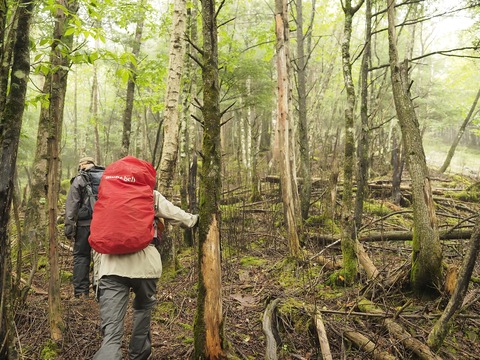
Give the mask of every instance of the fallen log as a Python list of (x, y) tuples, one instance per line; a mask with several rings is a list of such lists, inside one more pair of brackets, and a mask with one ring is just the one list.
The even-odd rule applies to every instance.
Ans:
[[(413, 232), (407, 231), (392, 231), (388, 232), (373, 232), (367, 235), (361, 235), (358, 240), (361, 242), (368, 242), (391, 241), (411, 241), (413, 238)], [(445, 230), (439, 232), (439, 236), (440, 240), (460, 240), (469, 239), (474, 231), (470, 229), (466, 229), (464, 230)], [(323, 234), (316, 235), (311, 235), (310, 239), (327, 243), (332, 243), (339, 240), (339, 237)]]
[(364, 351), (369, 354), (371, 359), (378, 360), (395, 360), (396, 357), (389, 353), (385, 351), (380, 351), (375, 343), (371, 340), (362, 334), (358, 332), (352, 331), (345, 331), (343, 334), (346, 338), (356, 345), (360, 350)]
[(316, 311), (314, 318), (317, 331), (317, 334), (319, 341), (323, 360), (331, 360), (333, 359), (331, 353), (327, 335), (321, 314), (319, 311)]
[(277, 343), (274, 334), (273, 321), (273, 319), (276, 307), (280, 301), (280, 299), (275, 299), (267, 305), (263, 317), (262, 328), (265, 335), (266, 341), (266, 349), (265, 360), (277, 360)]
[[(384, 318), (383, 322), (391, 335), (397, 339), (406, 347), (416, 354), (420, 359), (425, 360), (441, 360), (441, 358), (432, 351), (428, 346), (416, 339), (410, 334), (400, 325), (391, 318)], [(362, 299), (358, 304), (359, 310), (380, 314), (385, 312), (374, 304), (374, 303), (366, 299)]]

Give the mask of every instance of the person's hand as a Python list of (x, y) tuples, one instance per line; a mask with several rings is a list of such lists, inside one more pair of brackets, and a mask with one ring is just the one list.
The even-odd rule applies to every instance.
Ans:
[(193, 225), (192, 229), (195, 230), (198, 228), (199, 224), (199, 215), (197, 214), (193, 216), (197, 217), (196, 218), (195, 224)]
[(75, 238), (76, 231), (76, 227), (75, 226), (70, 224), (66, 224), (64, 229), (64, 233), (65, 237), (69, 239), (70, 240), (74, 240)]

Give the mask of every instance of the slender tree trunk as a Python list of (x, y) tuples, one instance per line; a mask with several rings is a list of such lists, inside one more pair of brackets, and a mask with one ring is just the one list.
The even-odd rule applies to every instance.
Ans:
[(352, 75), (352, 66), (350, 56), (350, 45), (352, 30), (352, 22), (354, 14), (359, 10), (364, 0), (361, 0), (357, 6), (352, 6), (351, 0), (346, 0), (342, 5), (345, 16), (343, 40), (342, 41), (342, 63), (344, 80), (347, 96), (347, 101), (345, 111), (345, 146), (344, 169), (344, 183), (342, 199), (342, 239), (341, 244), (342, 250), (345, 281), (346, 284), (351, 284), (357, 273), (357, 258), (355, 250), (355, 225), (353, 215), (353, 177), (355, 150), (354, 131), (355, 91)]
[(480, 89), (479, 89), (472, 105), (469, 112), (463, 122), (449, 150), (446, 158), (442, 166), (439, 171), (443, 174), (449, 166), (454, 155), (456, 149), (468, 125), (472, 119), (472, 116), (474, 112), (478, 102), (480, 98)]
[(396, 37), (394, 7), (394, 0), (387, 0), (388, 10), (388, 29), (390, 64), (392, 87), (396, 111), (402, 132), (404, 145), (407, 157), (406, 162), (412, 181), (412, 189), (414, 224), (413, 249), (412, 260), (411, 280), (414, 291), (419, 294), (436, 293), (440, 287), (442, 275), (442, 250), (440, 242), (430, 180), (424, 152), (420, 130), (413, 104), (409, 94), (408, 65), (407, 60), (400, 64), (398, 60)]
[(298, 202), (296, 205), (296, 199), (298, 199), (298, 191), (293, 173), (291, 158), (293, 155), (291, 136), (292, 130), (290, 106), (291, 102), (291, 95), (289, 79), (289, 52), (288, 6), (286, 0), (275, 0), (276, 44), (277, 78), (277, 123), (278, 157), (281, 179), (282, 198), (284, 210), (284, 215), (287, 228), (287, 236), (290, 254), (294, 257), (298, 257), (300, 253), (299, 226), (301, 217), (299, 213)]
[(186, 24), (186, 0), (176, 0), (174, 8), (172, 30), (170, 41), (170, 50), (168, 76), (165, 100), (164, 123), (164, 137), (162, 155), (159, 170), (159, 191), (168, 195), (170, 194), (175, 167), (177, 161), (179, 145), (178, 141), (179, 135), (179, 108), (180, 86), (184, 62), (184, 36)]
[(360, 115), (361, 119), (360, 136), (357, 151), (358, 156), (357, 183), (357, 188), (355, 202), (355, 228), (357, 229), (361, 227), (363, 215), (363, 204), (367, 187), (369, 166), (369, 137), (368, 100), (369, 96), (368, 77), (369, 73), (368, 69), (371, 57), (371, 32), (372, 34), (371, 21), (372, 14), (371, 7), (371, 0), (366, 0), (365, 19), (366, 23), (365, 38), (365, 46), (362, 59), (361, 68), (361, 96)]
[[(127, 156), (130, 152), (131, 131), (132, 125), (132, 116), (134, 104), (135, 83), (137, 76), (137, 67), (134, 62), (130, 62), (130, 75), (127, 82), (126, 101), (125, 109), (123, 117), (123, 123), (122, 142), (121, 157)], [(139, 0), (138, 7), (138, 17), (136, 27), (135, 37), (132, 48), (132, 55), (138, 62), (138, 57), (140, 52), (142, 37), (145, 15), (145, 0)]]
[(303, 0), (296, 0), (296, 16), (297, 27), (296, 31), (297, 49), (296, 69), (297, 73), (298, 114), (299, 117), (298, 122), (299, 136), (300, 170), (303, 181), (300, 194), (301, 212), (303, 219), (308, 219), (311, 197), (312, 186), (311, 171), (310, 151), (307, 111), (307, 91), (306, 87), (307, 79), (307, 63), (305, 53), (305, 44), (303, 30)]
[[(30, 185), (30, 195), (27, 201), (24, 224), (24, 237), (23, 242), (27, 243), (33, 239), (37, 239), (41, 245), (46, 245), (46, 208), (43, 201), (46, 197), (47, 180), (45, 176), (47, 173), (47, 144), (49, 136), (52, 119), (59, 116), (63, 119), (63, 106), (67, 82), (68, 70), (70, 63), (67, 57), (61, 53), (70, 50), (73, 42), (73, 35), (63, 36), (65, 30), (71, 17), (70, 14), (65, 14), (59, 11), (55, 18), (55, 27), (53, 37), (52, 47), (50, 55), (50, 61), (52, 65), (52, 69), (46, 77), (43, 89), (43, 93), (50, 101), (47, 107), (42, 107), (39, 120), (37, 135), (35, 156), (32, 167), (32, 173)], [(67, 3), (62, 1), (63, 6), (73, 14), (76, 13), (78, 6), (77, 2)], [(58, 130), (61, 137), (62, 126), (60, 125)], [(58, 45), (62, 44), (62, 51)]]
[[(79, 6), (77, 0), (56, 0), (60, 6), (57, 10), (54, 32), (54, 41), (52, 45), (51, 60), (54, 70), (51, 76), (51, 82), (49, 112), (47, 123), (48, 131), (46, 160), (47, 158), (47, 196), (50, 274), (49, 283), (49, 308), (50, 332), (52, 340), (59, 341), (63, 338), (62, 332), (63, 324), (60, 302), (60, 285), (56, 228), (58, 193), (60, 189), (59, 182), (59, 145), (61, 141), (63, 122), (63, 115), (69, 67), (70, 62), (63, 52), (62, 47), (71, 49), (73, 42), (73, 35), (64, 35), (73, 16), (77, 13)], [(63, 12), (64, 7), (68, 12)]]
[[(196, 109), (192, 104), (192, 100), (195, 96), (196, 82), (195, 70), (193, 67), (193, 62), (188, 55), (191, 49), (190, 44), (186, 41), (185, 46), (184, 63), (185, 69), (183, 73), (183, 97), (182, 116), (180, 130), (181, 135), (180, 150), (181, 155), (180, 159), (181, 199), (182, 208), (192, 213), (198, 213), (196, 194), (196, 156), (191, 156), (195, 148), (192, 143), (192, 139), (191, 135), (194, 135), (194, 125), (190, 118), (191, 114), (195, 114)], [(197, 38), (197, 32), (196, 25), (197, 17), (196, 6), (187, 9), (187, 33), (192, 42), (196, 44)], [(194, 246), (193, 231), (184, 231), (184, 243), (188, 246)]]
[[(90, 111), (91, 123), (93, 124), (93, 128), (95, 148), (95, 156), (97, 163), (102, 163), (101, 149), (100, 145), (99, 124), (98, 108), (99, 104), (99, 96), (98, 73), (98, 67), (95, 62), (93, 65), (93, 74), (91, 94), (90, 108), (89, 111)], [(89, 141), (87, 138), (87, 144)]]
[(480, 217), (477, 218), (473, 233), (470, 240), (470, 246), (464, 258), (462, 267), (458, 276), (458, 280), (454, 292), (441, 317), (437, 320), (428, 337), (427, 343), (434, 351), (438, 350), (441, 346), (450, 329), (451, 321), (457, 311), (460, 307), (467, 292), (472, 273), (474, 269), (477, 257), (480, 247)]
[(221, 159), (220, 128), (222, 115), (219, 102), (220, 90), (218, 72), (218, 41), (216, 17), (215, 0), (201, 0), (202, 7), (203, 35), (202, 68), (203, 90), (203, 102), (202, 111), (204, 128), (202, 149), (203, 161), (200, 179), (200, 211), (199, 234), (199, 272), (197, 306), (194, 328), (194, 359), (207, 359), (212, 360), (225, 358), (224, 350), (221, 273), (221, 258), (220, 253), (221, 235), (220, 231), (221, 215), (219, 208), (219, 202), (221, 190)]
[(393, 173), (392, 174), (392, 200), (394, 204), (399, 205), (401, 204), (402, 196), (400, 187), (404, 165), (404, 153), (402, 149), (401, 143), (398, 139), (397, 131), (395, 131), (395, 126), (392, 133), (393, 143), (391, 161)]
[(75, 74), (74, 85), (74, 106), (73, 115), (74, 125), (73, 123), (74, 129), (73, 128), (74, 137), (74, 154), (78, 156), (78, 90), (78, 80), (77, 73), (73, 73)]
[(11, 272), (10, 243), (8, 237), (8, 225), (11, 205), (13, 196), (14, 180), (20, 135), (25, 104), (25, 99), (30, 69), (30, 49), (29, 44), (30, 24), (35, 1), (23, 0), (19, 2), (18, 24), (22, 31), (16, 31), (13, 46), (13, 59), (10, 82), (10, 93), (6, 99), (4, 111), (0, 119), (3, 135), (1, 140), (0, 169), (0, 215), (0, 358), (6, 359), (17, 357), (13, 352), (13, 344), (14, 332), (12, 324), (13, 320), (10, 295), (11, 283)]

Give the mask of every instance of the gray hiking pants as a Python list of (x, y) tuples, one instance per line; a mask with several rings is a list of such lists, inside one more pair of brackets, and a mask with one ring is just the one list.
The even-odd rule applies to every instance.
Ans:
[(136, 294), (133, 303), (133, 324), (132, 333), (129, 345), (128, 354), (130, 360), (145, 360), (150, 356), (151, 352), (150, 323), (152, 310), (156, 302), (155, 296), (157, 279), (134, 279), (111, 275), (102, 277), (99, 284), (101, 328), (103, 335), (103, 341), (101, 346), (93, 358), (95, 360), (119, 360), (123, 359), (121, 347), (124, 330), (124, 319), (127, 309), (129, 297), (130, 289)]
[(76, 233), (73, 250), (73, 277), (74, 295), (77, 296), (89, 293), (90, 282), (89, 279), (91, 256), (91, 247), (88, 241), (88, 239), (90, 232), (90, 226), (78, 226)]

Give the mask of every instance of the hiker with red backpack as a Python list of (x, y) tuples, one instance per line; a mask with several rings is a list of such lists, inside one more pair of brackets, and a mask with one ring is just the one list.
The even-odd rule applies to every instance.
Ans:
[(171, 224), (192, 229), (198, 222), (198, 215), (188, 213), (173, 204), (154, 189), (156, 180), (156, 171), (150, 163), (131, 156), (127, 156), (107, 166), (100, 184), (99, 193), (91, 226), (90, 245), (100, 254), (99, 277), (99, 292), (101, 327), (103, 338), (102, 345), (94, 356), (96, 360), (123, 359), (121, 347), (124, 328), (124, 321), (131, 289), (135, 295), (133, 302), (133, 326), (128, 351), (129, 359), (147, 359), (151, 353), (150, 323), (152, 310), (156, 303), (156, 284), (162, 273), (161, 257), (155, 245), (157, 234), (156, 219), (165, 219)]
[[(71, 185), (68, 193), (65, 208), (64, 233), (67, 238), (73, 240), (73, 278), (74, 296), (77, 298), (89, 298), (90, 279), (91, 247), (88, 241), (93, 210), (92, 201), (92, 197), (96, 196), (101, 177), (105, 168), (95, 164), (95, 160), (91, 157), (84, 157), (79, 160), (78, 170), (78, 174), (70, 180)], [(94, 288), (96, 285), (95, 278), (93, 282)]]

